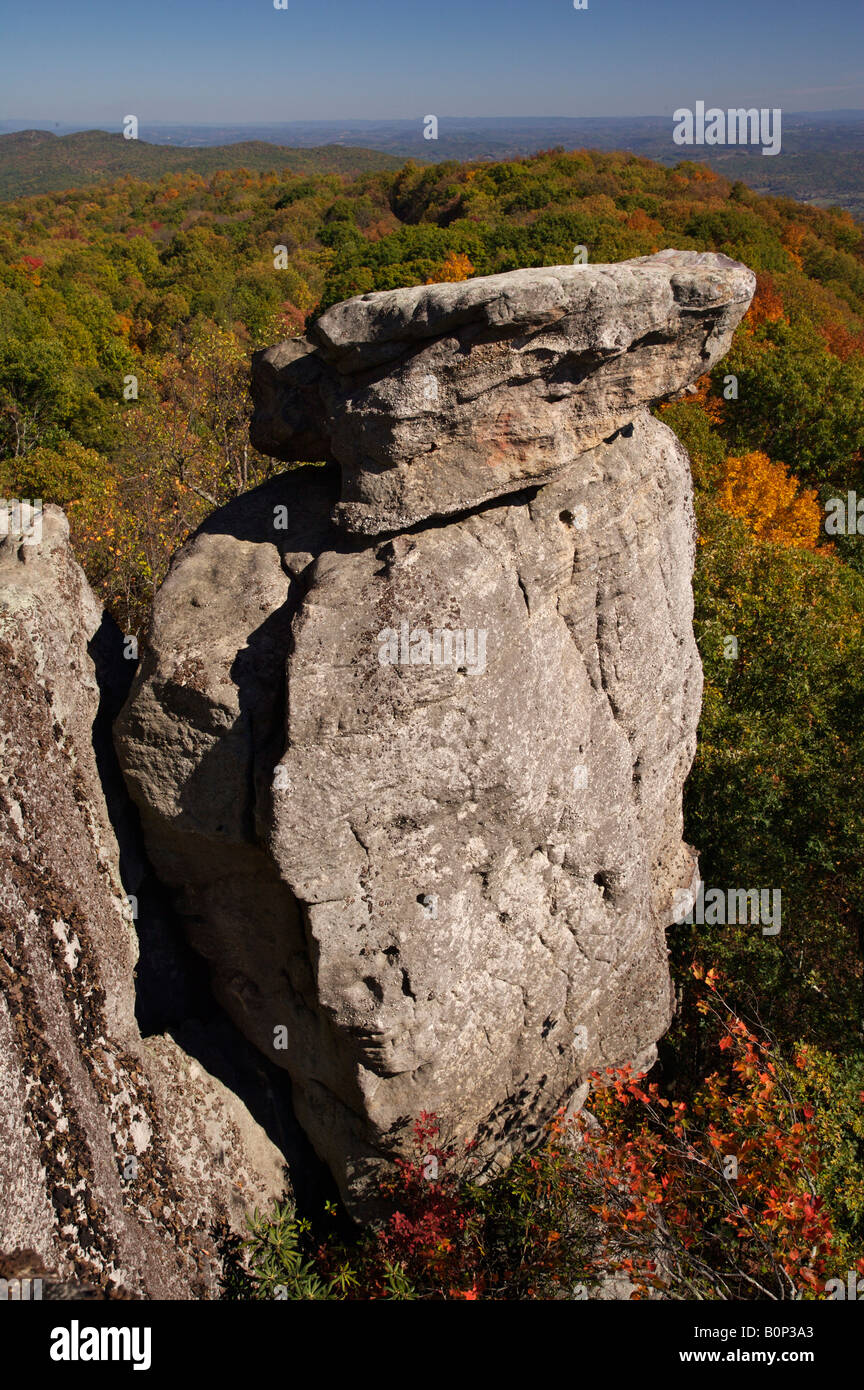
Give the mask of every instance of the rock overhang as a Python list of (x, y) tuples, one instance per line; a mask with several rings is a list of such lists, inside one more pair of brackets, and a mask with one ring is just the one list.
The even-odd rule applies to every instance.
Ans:
[(453, 515), (550, 478), (633, 419), (638, 409), (691, 383), (723, 356), (755, 290), (755, 275), (743, 265), (720, 254), (670, 250), (615, 264), (537, 267), (468, 280), (371, 293), (332, 306), (313, 323), (306, 338), (288, 340), (254, 356), (252, 441), (263, 452), (288, 461), (336, 460), (341, 469), (343, 487), (333, 515), (343, 530), (367, 536), (396, 532), (435, 517)]

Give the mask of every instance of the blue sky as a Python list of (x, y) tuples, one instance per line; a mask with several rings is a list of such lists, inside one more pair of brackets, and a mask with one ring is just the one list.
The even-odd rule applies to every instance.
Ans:
[(277, 10), (266, 0), (0, 0), (0, 119), (28, 118), (120, 128), (123, 115), (134, 112), (142, 122), (244, 123), (318, 119), (536, 115), (557, 116), (664, 114), (702, 98), (709, 105), (779, 106), (788, 111), (864, 107), (864, 4), (857, 0), (588, 0), (588, 10), (574, 11), (572, 0), (288, 0), (288, 10)]

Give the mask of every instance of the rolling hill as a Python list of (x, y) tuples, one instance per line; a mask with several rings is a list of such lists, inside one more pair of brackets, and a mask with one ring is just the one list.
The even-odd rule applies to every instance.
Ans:
[(0, 136), (0, 200), (108, 183), (126, 175), (149, 181), (170, 172), (193, 172), (207, 176), (217, 171), (243, 168), (259, 173), (277, 170), (296, 174), (357, 173), (396, 168), (404, 161), (399, 156), (362, 148), (333, 145), (301, 149), (281, 147), (260, 140), (200, 148), (174, 148), (95, 130), (59, 136), (47, 131), (29, 130)]

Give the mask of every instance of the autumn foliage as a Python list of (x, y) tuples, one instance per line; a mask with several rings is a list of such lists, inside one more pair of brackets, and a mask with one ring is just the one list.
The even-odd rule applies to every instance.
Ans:
[(453, 251), (449, 253), (434, 276), (430, 277), (425, 283), (430, 284), (438, 282), (458, 282), (463, 281), (473, 276), (475, 272), (473, 264), (467, 255)]
[[(856, 1096), (859, 1119), (846, 1116), (841, 1096), (826, 1103), (824, 1063), (805, 1047), (789, 1059), (729, 1007), (715, 972), (693, 967), (698, 1011), (713, 1034), (715, 1065), (686, 1101), (624, 1067), (595, 1074), (585, 1111), (570, 1119), (563, 1110), (550, 1124), (544, 1146), (479, 1181), (473, 1145), (445, 1144), (435, 1114), (423, 1113), (413, 1127), (413, 1157), (396, 1161), (380, 1192), (388, 1212), (375, 1232), (351, 1245), (330, 1237), (315, 1240), (307, 1227), (309, 1266), (333, 1298), (528, 1299), (585, 1298), (601, 1280), (624, 1275), (630, 1298), (784, 1300), (823, 1297), (826, 1281), (852, 1265), (864, 1274), (862, 1182), (855, 1184), (838, 1202), (832, 1162), (842, 1169), (862, 1134), (862, 1096)], [(270, 1296), (280, 1266), (263, 1268), (261, 1232), (251, 1243), (251, 1278), (259, 1296)], [(813, 1122), (833, 1111), (839, 1116), (833, 1132)]]
[[(570, 1299), (604, 1272), (628, 1273), (637, 1296), (764, 1297), (817, 1296), (823, 1276), (858, 1266), (864, 1247), (861, 1007), (864, 877), (864, 538), (852, 533), (819, 541), (825, 498), (864, 494), (864, 231), (847, 213), (760, 195), (691, 160), (670, 169), (631, 154), (549, 150), (523, 160), (431, 164), (348, 176), (303, 171), (180, 173), (149, 183), (137, 178), (0, 204), (0, 496), (40, 497), (66, 507), (77, 553), (96, 591), (126, 632), (143, 630), (153, 595), (178, 547), (212, 510), (282, 467), (248, 447), (250, 352), (300, 330), (321, 310), (352, 295), (572, 262), (575, 246), (587, 246), (591, 265), (674, 247), (732, 255), (756, 271), (757, 293), (727, 356), (659, 414), (686, 445), (692, 464), (698, 532), (694, 626), (706, 679), (696, 757), (685, 791), (685, 837), (699, 848), (705, 881), (782, 886), (784, 931), (769, 943), (739, 926), (668, 933), (681, 1008), (665, 1041), (666, 1069), (656, 1084), (617, 1071), (594, 1078), (590, 1121), (555, 1122), (544, 1147), (481, 1179), (474, 1153), (440, 1135), (434, 1115), (418, 1119), (412, 1156), (395, 1165), (386, 1189), (390, 1214), (369, 1239), (300, 1220), (291, 1210), (256, 1219), (250, 1269), (258, 1294), (283, 1281), (294, 1298)], [(688, 974), (693, 958), (723, 969), (725, 994)], [(274, 268), (273, 246), (288, 247), (287, 266)], [(723, 1174), (728, 1155), (739, 1163), (735, 1181)]]
[(587, 1171), (599, 1194), (595, 1209), (603, 1220), (602, 1247), (611, 1263), (628, 1271), (640, 1287), (687, 1297), (786, 1299), (818, 1295), (841, 1262), (826, 1197), (819, 1191), (820, 1147), (809, 1125), (815, 1109), (798, 1098), (789, 1067), (774, 1050), (723, 1003), (714, 972), (708, 971), (698, 1007), (719, 1025), (717, 1048), (720, 1062), (688, 1103), (664, 1097), (657, 1084), (645, 1084), (626, 1069), (607, 1073), (592, 1102), (600, 1130), (585, 1130)]
[(819, 540), (823, 514), (814, 489), (801, 489), (798, 482), (782, 463), (771, 461), (763, 451), (753, 450), (742, 456), (730, 456), (725, 459), (716, 499), (727, 512), (744, 520), (757, 539), (795, 546), (814, 548)]
[(761, 272), (756, 275), (757, 287), (744, 321), (745, 328), (752, 330), (766, 323), (776, 322), (784, 318), (784, 308), (782, 296), (777, 289), (773, 277), (767, 272)]

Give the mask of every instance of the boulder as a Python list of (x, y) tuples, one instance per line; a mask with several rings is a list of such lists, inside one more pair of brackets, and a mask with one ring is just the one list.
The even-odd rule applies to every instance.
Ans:
[(41, 536), (10, 533), (0, 544), (0, 1116), (0, 1246), (11, 1268), (49, 1269), (58, 1287), (115, 1297), (186, 1298), (215, 1296), (223, 1270), (219, 1232), (243, 1230), (245, 1210), (282, 1195), (286, 1182), (284, 1157), (240, 1098), (168, 1034), (143, 1039), (137, 1022), (134, 974), (138, 947), (131, 902), (120, 874), (120, 853), (103, 784), (98, 724), (101, 694), (92, 653), (123, 638), (106, 620), (69, 548), (68, 525), (60, 509), (48, 506), (41, 519)]

